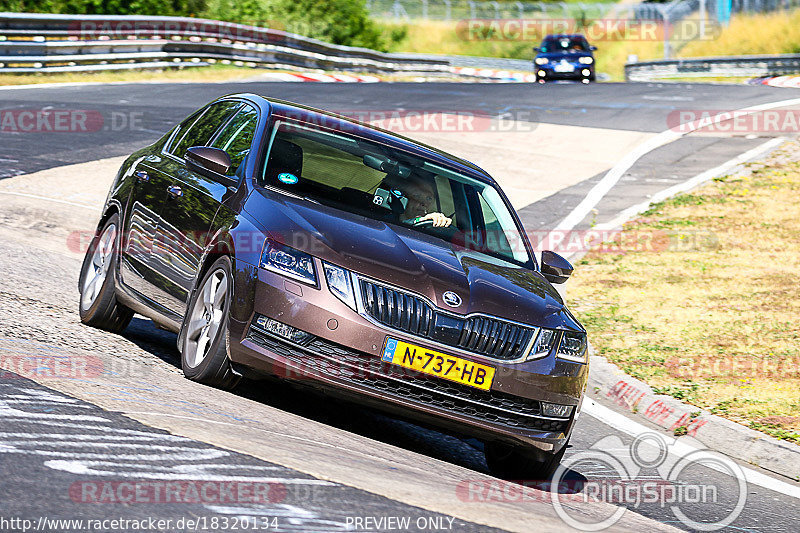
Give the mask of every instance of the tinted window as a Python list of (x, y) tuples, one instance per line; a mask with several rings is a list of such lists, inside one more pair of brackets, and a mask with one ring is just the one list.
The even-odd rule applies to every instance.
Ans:
[(565, 37), (549, 37), (544, 40), (541, 46), (542, 52), (573, 52), (588, 51), (588, 44), (584, 38), (580, 37), (573, 38), (564, 36)]
[(234, 175), (249, 153), (257, 124), (258, 116), (257, 111), (251, 106), (245, 104), (239, 111), (218, 134), (210, 146), (224, 150), (230, 155), (232, 163), (228, 175)]
[[(512, 214), (497, 189), (484, 182), (389, 146), (304, 124), (277, 122), (274, 129), (261, 183), (341, 210), (409, 228), (506, 261), (527, 266), (532, 262)], [(447, 228), (421, 225), (419, 219), (436, 211), (453, 220)]]
[(213, 135), (234, 113), (241, 103), (236, 101), (224, 101), (210, 105), (200, 116), (185, 132), (179, 131), (178, 136), (180, 139), (171, 150), (171, 153), (178, 157), (183, 158), (187, 149), (194, 146), (205, 146), (209, 141)]

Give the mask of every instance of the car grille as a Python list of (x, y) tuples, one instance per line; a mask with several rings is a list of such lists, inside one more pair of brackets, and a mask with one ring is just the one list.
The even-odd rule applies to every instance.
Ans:
[(461, 348), (474, 353), (502, 360), (514, 360), (521, 357), (536, 331), (534, 327), (527, 327), (489, 317), (474, 317), (462, 318), (440, 312), (434, 309), (422, 298), (365, 280), (359, 279), (362, 299), (366, 313), (372, 318), (382, 324), (407, 333), (436, 341), (448, 345)]
[(538, 401), (494, 391), (485, 391), (417, 373), (413, 371), (385, 363), (378, 357), (351, 349), (316, 337), (305, 347), (293, 345), (251, 328), (247, 337), (252, 342), (300, 366), (296, 379), (320, 374), (373, 390), (384, 396), (394, 396), (429, 407), (516, 429), (552, 432), (565, 432), (570, 421), (541, 418), (541, 405)]

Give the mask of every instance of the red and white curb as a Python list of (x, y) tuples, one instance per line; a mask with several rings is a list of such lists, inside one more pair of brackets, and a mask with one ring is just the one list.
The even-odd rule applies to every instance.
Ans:
[[(591, 355), (589, 381), (582, 411), (621, 430), (626, 423), (638, 431), (646, 431), (645, 421), (671, 432), (681, 429), (688, 437), (692, 437), (708, 448), (793, 479), (800, 477), (800, 446), (779, 440), (665, 395), (655, 393), (650, 386), (626, 373), (603, 357)], [(595, 400), (601, 400), (615, 404), (626, 412), (624, 416), (614, 417), (611, 409), (599, 405)], [(795, 497), (800, 497), (800, 488), (794, 487)]]
[(305, 82), (334, 82), (357, 83), (373, 83), (382, 81), (378, 77), (366, 75), (325, 74), (313, 73), (289, 73), (269, 72), (258, 76), (265, 81)]
[(794, 88), (800, 88), (800, 76), (776, 76), (772, 77), (756, 78), (748, 82), (757, 85), (766, 85), (775, 87)]
[(465, 67), (452, 67), (452, 72), (459, 75), (486, 79), (494, 81), (517, 82), (527, 82), (532, 83), (536, 82), (536, 76), (531, 73), (504, 70), (484, 69)]

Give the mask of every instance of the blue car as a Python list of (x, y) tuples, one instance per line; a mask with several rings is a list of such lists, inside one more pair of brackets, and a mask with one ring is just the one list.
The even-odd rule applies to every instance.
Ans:
[(582, 34), (552, 34), (545, 37), (540, 46), (533, 49), (537, 54), (534, 60), (534, 69), (536, 73), (536, 79), (540, 84), (552, 80), (574, 80), (586, 83), (595, 81), (595, 60), (592, 52), (596, 50), (596, 46), (591, 46)]

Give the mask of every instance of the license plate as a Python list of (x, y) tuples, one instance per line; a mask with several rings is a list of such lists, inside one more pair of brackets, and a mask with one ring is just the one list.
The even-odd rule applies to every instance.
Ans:
[(554, 66), (554, 71), (561, 73), (572, 72), (574, 71), (574, 66), (570, 64), (566, 64), (562, 63), (563, 64), (558, 64)]
[(446, 379), (483, 390), (489, 390), (491, 386), (495, 372), (494, 368), (454, 356), (431, 350), (395, 339), (388, 337), (382, 357), (383, 361), (388, 362), (426, 374)]

